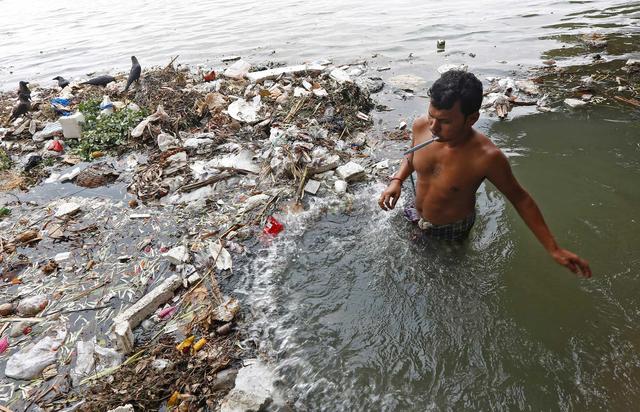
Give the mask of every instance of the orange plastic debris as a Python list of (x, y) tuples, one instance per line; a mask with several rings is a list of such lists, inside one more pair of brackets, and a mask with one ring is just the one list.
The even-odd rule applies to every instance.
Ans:
[(202, 338), (194, 344), (192, 350), (194, 354), (200, 350), (206, 343), (207, 342), (205, 338)]
[(175, 391), (174, 391), (167, 403), (168, 408), (169, 407), (172, 407), (176, 405), (179, 399), (179, 392)]
[(211, 71), (205, 75), (204, 74), (204, 79), (207, 83), (208, 82), (212, 81), (216, 79), (216, 75), (215, 71), (211, 70), (213, 71)]
[(184, 340), (179, 344), (176, 347), (177, 350), (181, 352), (183, 352), (187, 349), (192, 345), (195, 338), (196, 337), (192, 335)]

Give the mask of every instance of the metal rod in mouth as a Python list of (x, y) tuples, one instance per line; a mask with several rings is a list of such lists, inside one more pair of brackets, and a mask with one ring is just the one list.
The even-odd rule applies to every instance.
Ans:
[(404, 152), (404, 156), (408, 155), (432, 143), (439, 140), (439, 137), (435, 137), (427, 141), (413, 147)]

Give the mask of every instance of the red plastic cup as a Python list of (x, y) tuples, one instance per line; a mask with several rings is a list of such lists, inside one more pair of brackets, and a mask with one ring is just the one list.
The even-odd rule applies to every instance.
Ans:
[(268, 216), (266, 224), (263, 230), (264, 233), (268, 235), (275, 236), (279, 233), (284, 230), (284, 226), (277, 220), (272, 216)]

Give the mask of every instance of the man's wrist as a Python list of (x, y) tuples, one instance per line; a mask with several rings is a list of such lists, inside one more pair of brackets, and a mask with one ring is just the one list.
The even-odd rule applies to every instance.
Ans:
[(560, 248), (556, 242), (554, 241), (556, 240), (551, 240), (553, 241), (546, 245), (544, 245), (549, 254), (552, 254), (558, 251)]
[(561, 249), (556, 245), (556, 246), (551, 247), (547, 249), (548, 253), (552, 255), (556, 253)]
[(404, 179), (397, 177), (394, 176), (390, 178), (390, 181), (392, 181), (396, 180), (400, 182), (401, 183), (403, 183), (405, 179)]

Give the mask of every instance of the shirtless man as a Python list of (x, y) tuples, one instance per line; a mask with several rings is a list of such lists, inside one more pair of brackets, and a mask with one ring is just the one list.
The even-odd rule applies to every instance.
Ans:
[[(587, 277), (591, 277), (591, 270), (587, 262), (575, 254), (558, 246), (534, 200), (515, 178), (505, 155), (489, 138), (472, 128), (478, 118), (483, 95), (481, 82), (472, 74), (460, 71), (448, 71), (430, 87), (429, 94), (431, 99), (427, 114), (416, 119), (413, 125), (413, 147), (434, 138), (438, 139), (404, 158), (398, 171), (380, 197), (379, 204), (382, 209), (389, 210), (394, 208), (400, 196), (403, 181), (415, 171), (417, 175), (414, 219), (428, 237), (453, 240), (463, 239), (467, 236), (475, 220), (475, 207), (476, 191), (486, 177), (514, 206), (524, 221), (542, 245), (556, 262), (566, 267), (574, 273)], [(410, 208), (404, 212), (410, 217), (412, 212)]]

